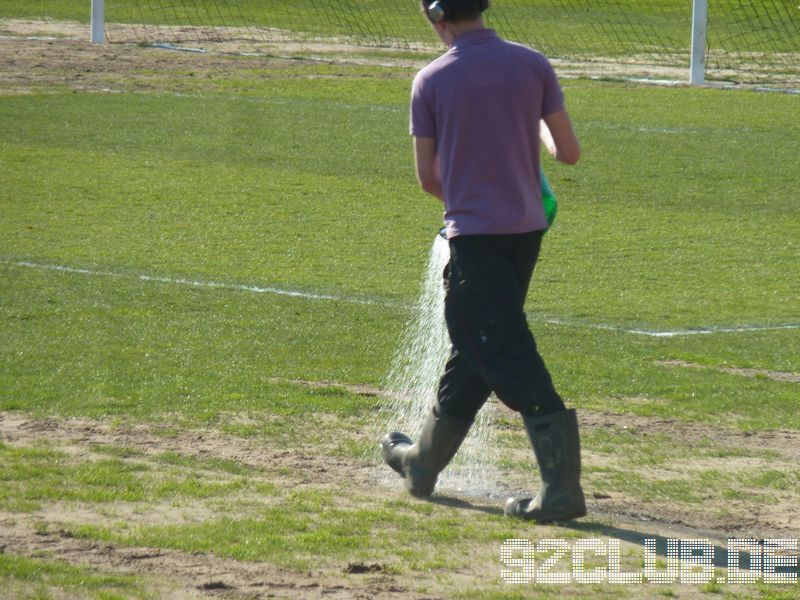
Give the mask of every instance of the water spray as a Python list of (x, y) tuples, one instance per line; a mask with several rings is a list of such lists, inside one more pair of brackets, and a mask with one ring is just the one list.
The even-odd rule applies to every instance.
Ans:
[[(444, 302), (445, 294), (442, 279), (444, 269), (449, 260), (449, 246), (442, 229), (432, 242), (420, 293), (397, 350), (385, 384), (389, 402), (382, 408), (379, 420), (380, 431), (402, 431), (414, 439), (418, 438), (425, 420), (436, 398), (440, 378), (450, 351), (450, 342), (444, 318)], [(491, 399), (477, 415), (476, 420), (454, 460), (440, 475), (437, 490), (455, 492), (467, 495), (493, 496), (497, 494), (496, 487), (495, 435), (492, 425), (497, 415)], [(387, 480), (398, 481), (394, 473), (382, 467), (382, 472)]]
[[(416, 440), (436, 398), (439, 384), (450, 350), (450, 341), (444, 317), (445, 290), (443, 284), (443, 273), (450, 256), (449, 245), (443, 227), (433, 240), (419, 296), (401, 339), (385, 383), (388, 399), (379, 412), (378, 432), (399, 431)], [(437, 489), (467, 495), (498, 497), (505, 495), (497, 470), (495, 424), (497, 417), (497, 400), (493, 395), (478, 413), (474, 424), (452, 463), (440, 474)], [(549, 228), (555, 219), (558, 207), (556, 198), (543, 172), (540, 172), (543, 205)], [(387, 482), (398, 482), (396, 474), (382, 464), (379, 468), (380, 478)]]

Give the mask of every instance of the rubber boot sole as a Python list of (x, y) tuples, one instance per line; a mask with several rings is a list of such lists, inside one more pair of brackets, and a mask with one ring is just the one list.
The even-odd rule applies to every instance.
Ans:
[(383, 437), (381, 444), (381, 451), (384, 462), (402, 477), (405, 477), (402, 461), (402, 453), (398, 452), (398, 446), (403, 446), (410, 447), (413, 443), (410, 437), (400, 432), (392, 432)]
[(533, 512), (527, 512), (528, 506), (533, 502), (534, 498), (522, 498), (512, 497), (507, 500), (504, 510), (506, 516), (517, 518), (524, 520), (533, 520), (540, 524), (547, 524), (558, 521), (567, 521), (585, 516), (587, 513), (584, 500), (576, 506), (571, 506), (567, 509), (559, 511), (548, 511), (544, 514), (538, 516)]

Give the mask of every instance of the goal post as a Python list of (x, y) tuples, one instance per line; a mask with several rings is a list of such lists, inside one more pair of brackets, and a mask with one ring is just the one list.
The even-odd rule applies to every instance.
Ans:
[[(558, 70), (573, 75), (648, 78), (702, 84), (711, 81), (797, 87), (800, 83), (800, 0), (524, 0), (494, 0), (485, 22), (504, 38), (535, 48), (553, 61)], [(442, 49), (419, 12), (419, 0), (143, 0), (91, 0), (91, 41), (95, 43), (122, 41), (140, 43), (188, 45), (198, 48), (215, 47), (228, 51), (280, 53), (284, 46), (290, 52), (360, 52), (359, 47), (381, 52), (433, 56)]]
[(692, 17), (691, 51), (690, 74), (689, 80), (691, 84), (696, 85), (703, 84), (705, 80), (706, 60), (705, 62), (707, 38), (708, 4), (708, 0), (693, 0)]
[(92, 43), (101, 44), (105, 42), (105, 0), (91, 0), (91, 9), (90, 40)]

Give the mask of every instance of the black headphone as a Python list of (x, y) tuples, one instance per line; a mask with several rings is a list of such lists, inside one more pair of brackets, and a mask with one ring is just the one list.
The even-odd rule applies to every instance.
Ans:
[[(429, 19), (433, 22), (442, 22), (448, 20), (449, 17), (448, 0), (436, 0), (426, 8), (426, 12)], [(490, 0), (479, 0), (479, 9), (482, 14), (489, 6)]]

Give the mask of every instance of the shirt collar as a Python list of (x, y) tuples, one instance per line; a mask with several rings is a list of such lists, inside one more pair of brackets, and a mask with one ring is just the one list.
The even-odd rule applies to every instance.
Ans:
[(480, 28), (463, 33), (456, 38), (453, 44), (453, 48), (457, 48), (485, 40), (498, 37), (496, 33), (493, 29), (485, 28)]

